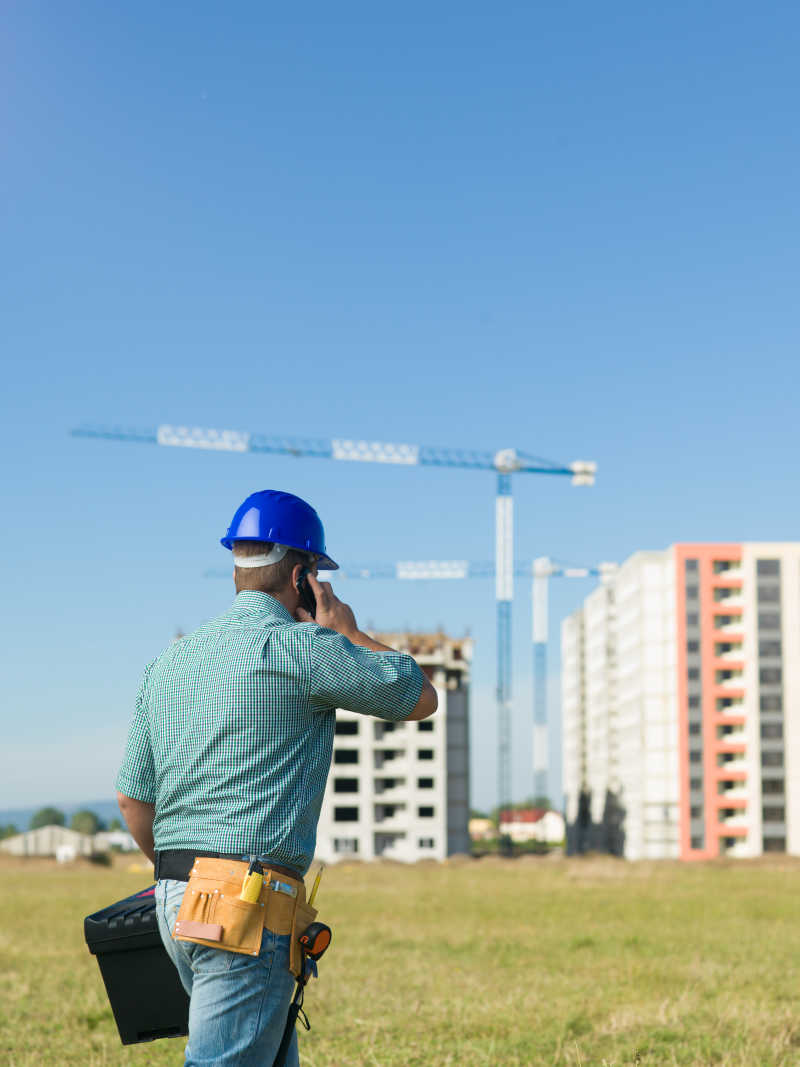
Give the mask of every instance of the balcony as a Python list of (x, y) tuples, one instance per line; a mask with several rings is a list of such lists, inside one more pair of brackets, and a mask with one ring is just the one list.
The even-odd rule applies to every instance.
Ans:
[(741, 689), (743, 686), (744, 673), (742, 669), (727, 668), (715, 671), (715, 685), (721, 688), (728, 689)]
[(738, 767), (732, 767), (730, 763), (715, 766), (715, 776), (718, 781), (723, 780), (727, 782), (736, 783), (744, 788), (747, 781), (748, 773), (746, 767), (742, 766)]
[(715, 747), (715, 749), (718, 755), (724, 755), (743, 756), (746, 751), (746, 743), (741, 737), (738, 739), (734, 738), (730, 735), (727, 735), (722, 738), (718, 738)]
[(712, 567), (713, 573), (718, 579), (723, 580), (727, 578), (739, 578), (742, 574), (742, 563), (741, 559), (730, 559), (728, 560), (715, 560)]
[(723, 752), (717, 752), (717, 768), (727, 776), (738, 772), (745, 773), (747, 766), (747, 760), (743, 752)]
[(727, 572), (721, 572), (715, 576), (713, 584), (715, 596), (719, 592), (732, 589), (741, 591), (743, 582), (741, 571), (736, 574), (729, 571)]
[(746, 836), (746, 831), (742, 834), (738, 831), (729, 836), (736, 839), (731, 844), (726, 843), (724, 835), (720, 835), (719, 842), (719, 855), (734, 858), (746, 858), (750, 853), (747, 845)]
[(727, 833), (730, 829), (734, 829), (748, 826), (750, 821), (745, 808), (740, 808), (723, 813), (722, 809), (718, 813), (718, 825), (721, 831)]
[(717, 750), (721, 752), (724, 751), (744, 751), (747, 739), (744, 728), (740, 726), (717, 726)]
[(374, 769), (394, 778), (408, 778), (410, 767), (407, 752), (403, 749), (394, 749), (388, 748), (385, 750), (377, 749), (373, 752), (374, 764)]
[(726, 605), (726, 609), (724, 614), (716, 612), (714, 616), (714, 630), (718, 634), (742, 636), (743, 624), (740, 607), (732, 613), (727, 612), (727, 607), (737, 607), (734, 605)]
[(739, 642), (718, 642), (715, 646), (715, 659), (726, 663), (733, 662), (744, 663), (743, 643)]
[(716, 804), (718, 808), (733, 807), (742, 808), (746, 806), (749, 792), (741, 783), (737, 783), (734, 788), (727, 788), (719, 792), (716, 797)]
[(744, 601), (741, 585), (741, 581), (734, 585), (716, 586), (713, 590), (713, 601), (717, 612), (725, 611), (729, 608), (733, 607), (742, 608)]

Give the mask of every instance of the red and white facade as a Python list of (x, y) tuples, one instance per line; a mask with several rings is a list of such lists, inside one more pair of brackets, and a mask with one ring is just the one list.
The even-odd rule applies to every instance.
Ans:
[(749, 857), (776, 850), (800, 855), (800, 543), (678, 544), (662, 552), (639, 552), (626, 561), (606, 587), (595, 590), (562, 627), (562, 710), (564, 725), (564, 776), (570, 847), (603, 848), (606, 840), (617, 842), (612, 850), (631, 858), (705, 859), (722, 855)]

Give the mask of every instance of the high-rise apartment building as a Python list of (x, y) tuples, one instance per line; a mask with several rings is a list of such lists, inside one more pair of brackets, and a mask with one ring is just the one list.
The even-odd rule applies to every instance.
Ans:
[(755, 856), (772, 850), (800, 854), (800, 543), (746, 543), (742, 544), (678, 544), (662, 552), (638, 552), (629, 559), (562, 625), (562, 696), (564, 773), (569, 849), (602, 848), (632, 858), (701, 859), (720, 855)]
[(473, 648), (470, 639), (452, 639), (442, 634), (404, 634), (383, 634), (377, 638), (392, 647), (412, 654), (436, 688), (440, 706), (433, 717), (417, 722), (392, 723), (347, 711), (337, 711), (334, 754), (318, 827), (316, 857), (327, 862), (356, 857), (367, 860), (380, 857), (409, 862), (424, 858), (444, 859), (449, 854), (469, 851), (469, 667)]

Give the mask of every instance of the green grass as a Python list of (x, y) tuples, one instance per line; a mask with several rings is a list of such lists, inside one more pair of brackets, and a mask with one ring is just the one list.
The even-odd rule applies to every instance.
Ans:
[[(796, 1002), (798, 991), (800, 863), (793, 861), (692, 865), (643, 863), (631, 865), (601, 857), (577, 860), (537, 858), (454, 862), (450, 864), (343, 866), (327, 870), (320, 893), (321, 917), (334, 928), (334, 943), (306, 997), (313, 1030), (300, 1038), (302, 1067), (371, 1067), (678, 1064), (762, 1066), (800, 1064), (800, 1014)], [(167, 1040), (123, 1049), (119, 1042), (96, 962), (83, 943), (82, 917), (149, 883), (147, 874), (127, 872), (124, 862), (112, 870), (5, 859), (0, 865), (0, 1063), (15, 1067), (37, 1064), (181, 1064), (184, 1040)]]

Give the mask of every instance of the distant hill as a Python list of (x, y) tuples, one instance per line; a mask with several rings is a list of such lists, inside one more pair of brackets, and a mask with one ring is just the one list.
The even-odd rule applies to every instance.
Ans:
[(121, 818), (116, 800), (109, 800), (89, 802), (74, 804), (60, 804), (45, 800), (34, 808), (0, 810), (0, 825), (14, 824), (20, 832), (26, 831), (35, 812), (46, 806), (52, 806), (64, 812), (68, 826), (71, 816), (77, 811), (87, 809), (95, 812), (106, 825), (114, 817)]

